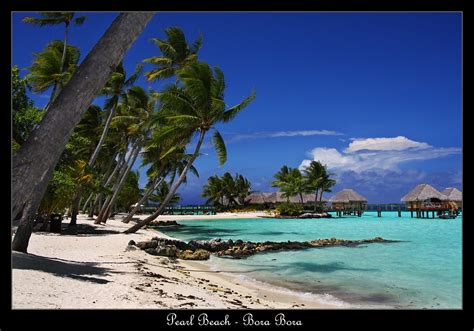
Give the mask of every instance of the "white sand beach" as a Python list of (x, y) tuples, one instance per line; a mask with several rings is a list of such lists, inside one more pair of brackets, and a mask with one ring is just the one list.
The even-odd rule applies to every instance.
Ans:
[[(107, 225), (96, 225), (84, 215), (79, 215), (78, 224), (93, 230), (94, 234), (63, 235), (41, 232), (32, 233), (27, 254), (12, 252), (12, 309), (171, 309), (201, 308), (206, 309), (233, 308), (231, 309), (248, 308), (282, 309), (287, 308), (340, 308), (340, 306), (309, 300), (303, 297), (252, 284), (239, 284), (233, 278), (211, 270), (206, 262), (172, 260), (166, 257), (152, 256), (141, 250), (126, 250), (127, 244), (130, 240), (139, 241), (150, 239), (156, 236), (167, 236), (154, 230), (142, 229), (136, 233), (127, 235), (120, 232), (130, 226), (121, 222), (119, 217), (107, 221)], [(264, 213), (246, 213), (194, 216), (160, 216), (158, 220), (256, 218)]]

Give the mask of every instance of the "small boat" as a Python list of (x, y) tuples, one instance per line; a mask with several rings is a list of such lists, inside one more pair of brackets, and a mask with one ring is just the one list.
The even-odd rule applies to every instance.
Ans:
[(449, 214), (445, 215), (440, 215), (439, 218), (444, 219), (452, 219), (456, 218), (457, 215), (454, 215)]

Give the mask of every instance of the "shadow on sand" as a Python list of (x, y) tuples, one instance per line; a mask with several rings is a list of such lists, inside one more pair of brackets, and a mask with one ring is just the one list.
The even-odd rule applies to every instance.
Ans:
[[(66, 277), (74, 279), (102, 284), (108, 283), (109, 281), (105, 279), (94, 277), (95, 276), (104, 276), (108, 275), (109, 269), (107, 268), (97, 266), (98, 263), (90, 262), (79, 262), (47, 257), (39, 256), (31, 254), (27, 254), (16, 252), (12, 252), (12, 269), (35, 270), (50, 273), (56, 276), (62, 277)], [(87, 275), (93, 275), (91, 276), (85, 276)]]

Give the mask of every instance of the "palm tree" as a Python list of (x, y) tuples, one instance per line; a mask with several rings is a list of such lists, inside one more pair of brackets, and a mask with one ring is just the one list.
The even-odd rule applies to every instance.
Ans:
[(26, 77), (34, 92), (43, 92), (52, 87), (53, 89), (45, 109), (47, 111), (51, 103), (59, 92), (70, 79), (77, 69), (77, 65), (80, 57), (80, 53), (78, 48), (74, 46), (68, 45), (63, 57), (64, 42), (56, 40), (49, 43), (42, 52), (35, 53), (33, 63), (28, 69), (30, 72)]
[(11, 193), (12, 219), (23, 209), (22, 216), (12, 244), (12, 250), (26, 252), (32, 229), (34, 215), (44, 194), (54, 169), (71, 134), (75, 125), (79, 122), (83, 114), (103, 87), (114, 68), (120, 62), (127, 51), (154, 15), (154, 12), (127, 12), (119, 15), (104, 34), (81, 64), (78, 70), (53, 102), (50, 109), (43, 118), (38, 128), (32, 132), (26, 141), (12, 158), (12, 188)]
[[(185, 153), (184, 146), (180, 146), (163, 143), (161, 145), (157, 145), (156, 141), (152, 139), (144, 150), (142, 163), (142, 167), (151, 164), (151, 165), (147, 172), (150, 179), (145, 192), (140, 200), (128, 215), (121, 222), (128, 223), (136, 212), (139, 210), (141, 204), (145, 203), (153, 192), (165, 179), (168, 174), (173, 182), (177, 172), (181, 172), (184, 168), (190, 155)], [(189, 170), (198, 177), (200, 176), (193, 165)]]
[(212, 70), (208, 64), (203, 62), (195, 62), (177, 71), (178, 81), (183, 86), (172, 85), (159, 95), (161, 107), (158, 118), (165, 118), (170, 124), (169, 128), (164, 130), (162, 134), (163, 139), (171, 137), (177, 138), (190, 137), (194, 135), (199, 135), (194, 152), (176, 182), (174, 182), (167, 197), (154, 213), (149, 217), (139, 222), (124, 232), (129, 233), (135, 232), (139, 229), (153, 220), (161, 214), (165, 206), (169, 203), (186, 176), (186, 174), (199, 154), (200, 149), (206, 134), (209, 130), (214, 129), (212, 141), (217, 153), (219, 164), (224, 164), (227, 158), (226, 148), (222, 137), (214, 126), (219, 123), (227, 123), (237, 116), (255, 97), (255, 91), (237, 105), (227, 109), (224, 100), (225, 83), (223, 71), (216, 67)]
[(305, 169), (303, 171), (307, 180), (307, 184), (309, 189), (315, 191), (314, 210), (316, 211), (317, 207), (317, 203), (319, 198), (319, 191), (321, 187), (324, 176), (326, 174), (326, 170), (324, 166), (318, 161), (311, 161), (310, 165)]
[[(135, 70), (130, 77), (126, 78), (126, 74), (121, 61), (110, 77), (103, 89), (102, 94), (111, 97), (106, 99), (104, 108), (109, 111), (109, 114), (96, 147), (89, 160), (88, 165), (92, 167), (96, 160), (107, 135), (115, 111), (120, 100), (126, 100), (127, 98), (126, 89), (135, 83), (142, 71), (142, 65), (137, 65)], [(80, 203), (82, 196), (82, 187), (79, 187), (77, 190), (73, 200), (73, 204), (71, 208), (71, 217), (70, 226), (75, 226)]]
[(109, 111), (109, 114), (100, 138), (95, 150), (90, 159), (89, 162), (91, 166), (93, 165), (105, 140), (116, 108), (120, 100), (124, 101), (127, 97), (127, 88), (131, 88), (138, 78), (142, 71), (142, 65), (137, 65), (134, 72), (127, 79), (125, 70), (123, 67), (123, 63), (121, 62), (112, 74), (104, 87), (101, 94), (110, 97), (105, 100), (105, 104), (104, 109)]
[(330, 179), (329, 176), (325, 176), (322, 181), (320, 187), (320, 194), (319, 201), (321, 205), (323, 194), (325, 192), (332, 192), (331, 188), (334, 186), (335, 186), (336, 182), (334, 179)]
[(145, 63), (151, 63), (157, 67), (145, 73), (145, 76), (148, 81), (154, 81), (157, 79), (164, 79), (172, 77), (178, 69), (182, 68), (196, 61), (197, 59), (197, 53), (202, 45), (202, 36), (199, 36), (197, 40), (189, 47), (182, 30), (176, 27), (171, 27), (164, 30), (167, 37), (165, 40), (155, 38), (151, 40), (159, 47), (162, 54), (162, 56), (151, 57), (144, 60)]
[[(40, 17), (39, 18), (33, 17), (27, 17), (23, 18), (23, 22), (33, 24), (39, 25), (40, 27), (50, 25), (59, 25), (64, 24), (65, 29), (64, 32), (65, 34), (59, 72), (62, 73), (65, 64), (66, 54), (66, 49), (68, 45), (68, 29), (72, 21), (76, 27), (82, 25), (85, 20), (86, 16), (75, 17), (75, 12), (42, 12), (44, 13), (39, 13)], [(57, 91), (53, 90), (52, 99), (56, 97), (55, 92)]]
[(130, 170), (137, 158), (141, 148), (148, 137), (151, 129), (149, 125), (149, 120), (151, 115), (155, 109), (156, 99), (153, 93), (149, 94), (140, 87), (134, 86), (128, 90), (125, 98), (126, 102), (122, 107), (124, 114), (114, 117), (113, 122), (117, 125), (124, 125), (129, 140), (133, 142), (131, 155), (133, 155), (132, 160), (128, 165), (124, 172), (120, 176), (113, 189), (113, 193), (105, 203), (95, 222), (97, 224), (106, 221), (113, 205), (114, 204)]
[(207, 199), (206, 204), (212, 203), (215, 205), (223, 205), (224, 203), (223, 199), (225, 195), (225, 191), (223, 183), (221, 179), (217, 174), (208, 178), (208, 182), (204, 186), (202, 191), (201, 196), (209, 198)]
[(273, 187), (278, 187), (283, 194), (281, 195), (287, 198), (287, 202), (289, 202), (289, 198), (293, 196), (299, 195), (301, 203), (303, 204), (303, 193), (307, 193), (308, 189), (305, 179), (298, 168), (290, 168), (285, 165), (274, 176), (275, 180), (271, 183)]
[(249, 180), (241, 175), (237, 174), (236, 175), (235, 184), (235, 188), (237, 201), (240, 205), (244, 205), (245, 204), (245, 200), (250, 193), (252, 192), (251, 189), (251, 184)]

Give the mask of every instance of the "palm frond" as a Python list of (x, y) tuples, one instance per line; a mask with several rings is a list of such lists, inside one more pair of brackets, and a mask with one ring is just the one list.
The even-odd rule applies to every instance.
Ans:
[(234, 118), (238, 113), (250, 104), (250, 102), (254, 100), (256, 96), (256, 92), (254, 89), (251, 94), (247, 97), (240, 103), (237, 105), (230, 108), (223, 113), (221, 119), (224, 123), (228, 122)]
[(215, 148), (217, 154), (219, 165), (221, 166), (226, 162), (227, 158), (227, 153), (225, 144), (223, 139), (219, 132), (215, 130), (212, 137), (212, 142)]

